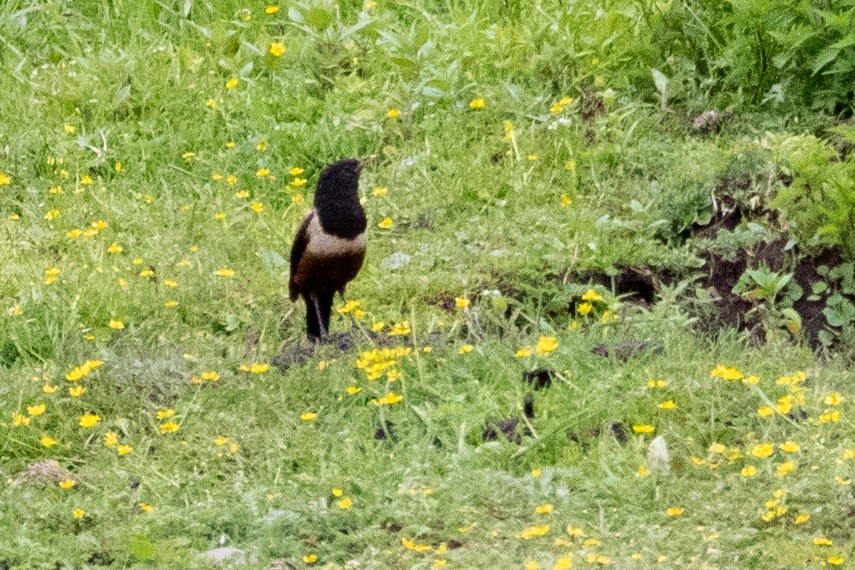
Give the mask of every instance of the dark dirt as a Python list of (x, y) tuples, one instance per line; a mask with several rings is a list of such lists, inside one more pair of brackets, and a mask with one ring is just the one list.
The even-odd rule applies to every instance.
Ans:
[(380, 441), (385, 440), (396, 441), (395, 432), (395, 425), (391, 420), (386, 420), (380, 424), (379, 424), (375, 432), (374, 439)]
[[(569, 272), (563, 276), (562, 281), (566, 283), (586, 283), (590, 285), (598, 285), (613, 291), (615, 295), (624, 297), (626, 301), (643, 304), (650, 307), (655, 301), (656, 295), (663, 283), (651, 269), (625, 266), (618, 266), (614, 275), (605, 271), (593, 270), (573, 272)], [(577, 303), (573, 302), (568, 308), (569, 313), (575, 314)]]
[[(733, 289), (745, 271), (763, 266), (774, 272), (793, 273), (793, 281), (804, 290), (803, 296), (793, 303), (793, 309), (801, 316), (803, 333), (813, 348), (819, 347), (818, 335), (827, 325), (823, 311), (829, 293), (816, 300), (808, 300), (812, 284), (825, 279), (816, 271), (819, 266), (835, 267), (844, 261), (838, 250), (827, 250), (816, 255), (804, 255), (796, 249), (787, 250), (787, 235), (783, 234), (773, 242), (762, 242), (729, 258), (708, 249), (699, 251), (698, 255), (704, 260), (703, 273), (698, 283), (711, 294), (714, 311), (710, 318), (704, 320), (704, 328), (712, 333), (726, 327), (750, 331), (754, 340), (762, 340), (763, 332), (758, 321), (746, 320), (746, 315), (754, 306), (751, 302), (734, 293)], [(721, 230), (733, 230), (750, 215), (742, 212), (733, 198), (726, 195), (721, 199), (723, 208), (709, 224), (692, 228), (691, 238), (709, 241), (715, 240)], [(774, 212), (761, 210), (749, 214), (754, 218), (764, 218), (768, 221), (777, 220)]]
[(550, 387), (552, 384), (552, 380), (555, 374), (553, 370), (546, 368), (541, 368), (533, 371), (523, 373), (523, 381), (528, 384), (532, 385), (535, 390), (538, 390)]
[[(521, 419), (517, 417), (514, 417), (503, 420), (488, 420), (482, 431), (482, 442), (496, 441), (500, 438), (500, 434), (504, 436), (510, 442), (520, 445), (522, 436), (528, 436), (532, 435), (528, 427), (519, 428), (521, 423)], [(523, 405), (523, 411), (526, 418), (530, 419), (534, 419), (533, 400), (533, 393), (527, 393)]]
[[(590, 430), (590, 439), (595, 439), (600, 437), (605, 433), (611, 434), (618, 443), (623, 444), (628, 441), (628, 430), (623, 422), (616, 421), (610, 423), (604, 428), (599, 425)], [(568, 440), (581, 445), (586, 449), (588, 446), (588, 437), (583, 442), (574, 430), (568, 430), (564, 433)]]

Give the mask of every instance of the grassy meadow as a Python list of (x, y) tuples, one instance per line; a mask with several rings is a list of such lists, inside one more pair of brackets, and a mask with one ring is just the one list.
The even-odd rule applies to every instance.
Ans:
[[(855, 373), (852, 368), (855, 283), (855, 134), (848, 74), (855, 65), (855, 9), (824, 3), (591, 0), (412, 0), (405, 2), (182, 0), (9, 0), (0, 11), (0, 569), (95, 568), (598, 568), (848, 568), (855, 553)], [(367, 261), (332, 318), (333, 333), (351, 333), (352, 346), (306, 348), (303, 305), (287, 300), (288, 257), (294, 232), (310, 207), (318, 173), (335, 159), (370, 156), (359, 186), (369, 221)], [(806, 260), (835, 251), (806, 286), (792, 263), (768, 267), (759, 253), (769, 244)], [(749, 265), (737, 288), (710, 292), (709, 267), (737, 259)], [(651, 298), (643, 303), (618, 285), (627, 268), (652, 278)], [(732, 296), (750, 309), (742, 324), (721, 327), (719, 296)], [(817, 330), (797, 310), (807, 298), (821, 305)], [(552, 385), (536, 389), (522, 374), (549, 368)], [(518, 420), (507, 437), (496, 422)], [(642, 349), (616, 357), (623, 345)]]

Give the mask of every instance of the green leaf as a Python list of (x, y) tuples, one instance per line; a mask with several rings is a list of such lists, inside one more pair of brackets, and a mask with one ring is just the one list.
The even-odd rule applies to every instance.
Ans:
[(320, 30), (326, 29), (334, 19), (334, 14), (330, 11), (316, 6), (310, 8), (305, 14), (305, 21), (311, 26)]
[(652, 69), (651, 71), (656, 88), (659, 93), (662, 94), (666, 93), (667, 88), (669, 80), (662, 72), (656, 69)]
[(144, 535), (136, 535), (131, 538), (130, 549), (133, 555), (137, 560), (142, 562), (152, 560), (154, 557), (155, 549), (154, 544), (150, 542), (148, 538)]

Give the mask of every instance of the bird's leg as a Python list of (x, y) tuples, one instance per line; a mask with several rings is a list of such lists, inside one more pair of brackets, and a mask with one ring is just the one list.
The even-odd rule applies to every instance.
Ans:
[(322, 318), (318, 299), (315, 293), (313, 291), (310, 295), (315, 311), (318, 322), (319, 323), (320, 335), (319, 339), (323, 341), (327, 335), (328, 331), (326, 329)]

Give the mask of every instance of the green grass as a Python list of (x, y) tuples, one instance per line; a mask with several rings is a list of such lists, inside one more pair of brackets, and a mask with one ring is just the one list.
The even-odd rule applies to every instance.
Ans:
[[(651, 18), (633, 2), (500, 2), (319, 3), (284, 2), (269, 16), (262, 2), (5, 2), (0, 11), (0, 170), (9, 180), (0, 189), (0, 480), (0, 568), (210, 568), (198, 555), (224, 544), (246, 551), (246, 567), (521, 568), (527, 563), (625, 568), (814, 568), (853, 556), (853, 402), (851, 361), (842, 353), (820, 354), (774, 329), (762, 345), (732, 330), (706, 334), (693, 309), (704, 299), (690, 280), (701, 259), (680, 233), (711, 215), (710, 194), (723, 179), (750, 177), (745, 197), (770, 202), (782, 167), (766, 144), (788, 134), (820, 132), (834, 121), (820, 115), (746, 106), (718, 135), (698, 136), (686, 116), (713, 103), (704, 93), (681, 90), (675, 107), (663, 112), (649, 69), (663, 64)], [(303, 343), (303, 309), (286, 298), (288, 249), (322, 167), (338, 158), (377, 155), (360, 182), (370, 226), (367, 262), (346, 296), (361, 301), (355, 323), (364, 330), (408, 321), (410, 333), (392, 338), (411, 351), (394, 365), (400, 380), (369, 379), (356, 363), (372, 346), (365, 334), (351, 352), (325, 347), (307, 361), (258, 373), (245, 371)], [(576, 275), (641, 266), (685, 279), (662, 290), (654, 307), (635, 305), (601, 285), (591, 315), (570, 314), (590, 285)], [(543, 366), (558, 372), (551, 388), (535, 393), (535, 414), (521, 443), (481, 441), (485, 423), (522, 415), (523, 372)], [(592, 347), (633, 339), (652, 339), (664, 348), (623, 361), (592, 354)], [(649, 463), (648, 445), (662, 434), (672, 457), (668, 473)], [(759, 417), (757, 410), (789, 394), (802, 415)], [(760, 377), (753, 385), (709, 376), (720, 363)], [(24, 474), (29, 467), (51, 458), (69, 473), (55, 479)], [(516, 356), (543, 337), (556, 337), (559, 348), (547, 355)], [(604, 94), (603, 114), (584, 120), (583, 98)], [(65, 375), (89, 359), (104, 364), (73, 383)], [(775, 381), (801, 371), (807, 376), (795, 389)], [(550, 525), (543, 537), (519, 538), (525, 528)], [(750, 453), (764, 441), (776, 444), (768, 459)], [(392, 392), (404, 398), (390, 406), (371, 403)], [(334, 317), (334, 332), (352, 328), (347, 315)], [(94, 428), (78, 425), (84, 413), (100, 416)], [(374, 435), (388, 420), (395, 435), (384, 440)], [(610, 428), (618, 422), (629, 433), (624, 443)], [(779, 488), (785, 491), (777, 506), (763, 506)], [(782, 505), (788, 509), (766, 522), (761, 515)], [(272, 41), (287, 47), (279, 58), (268, 52)], [(798, 442), (799, 452), (782, 451), (784, 441)], [(66, 476), (77, 482), (70, 490), (57, 485)], [(220, 379), (193, 381), (214, 370)], [(574, 100), (551, 112), (562, 96)], [(789, 459), (792, 472), (776, 472)]]

